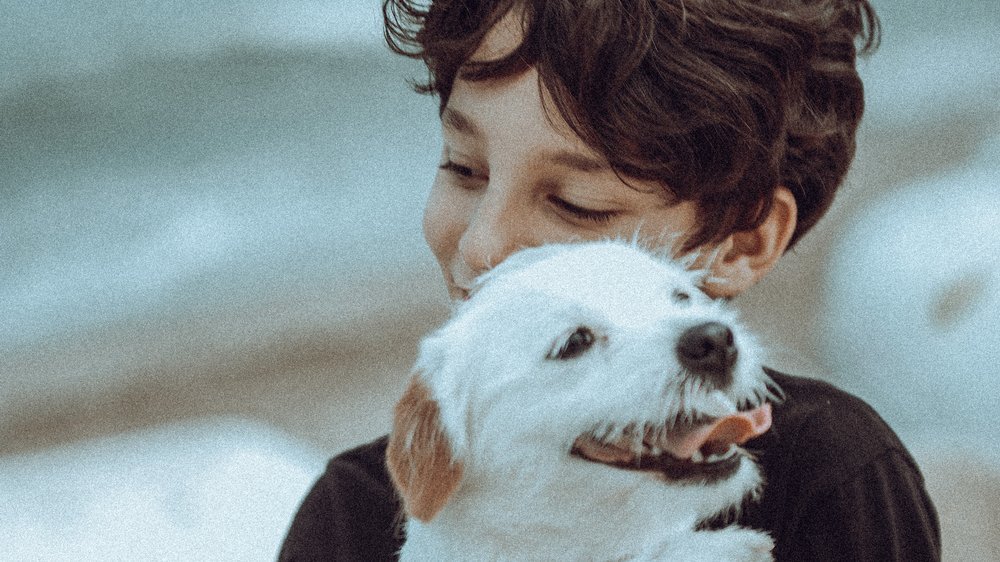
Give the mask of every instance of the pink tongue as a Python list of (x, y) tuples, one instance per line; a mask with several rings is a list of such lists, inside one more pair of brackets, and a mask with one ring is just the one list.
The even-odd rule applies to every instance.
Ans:
[(763, 434), (771, 427), (771, 406), (768, 402), (759, 407), (720, 418), (710, 423), (692, 428), (668, 432), (664, 449), (675, 457), (682, 459), (689, 459), (697, 451), (707, 443), (732, 444), (742, 444), (752, 438)]

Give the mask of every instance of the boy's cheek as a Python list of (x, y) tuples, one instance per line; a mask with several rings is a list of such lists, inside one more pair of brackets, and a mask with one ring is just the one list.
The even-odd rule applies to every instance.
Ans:
[(425, 240), (434, 255), (443, 267), (448, 263), (456, 251), (463, 227), (464, 221), (461, 217), (461, 209), (457, 202), (446, 196), (445, 191), (436, 181), (429, 194), (423, 214), (423, 232)]

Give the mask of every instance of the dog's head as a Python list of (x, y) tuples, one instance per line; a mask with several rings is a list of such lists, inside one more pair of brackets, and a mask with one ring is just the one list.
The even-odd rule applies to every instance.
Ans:
[(546, 473), (594, 475), (596, 470), (664, 483), (713, 485), (730, 479), (744, 463), (747, 454), (738, 446), (770, 425), (769, 381), (761, 368), (761, 349), (722, 302), (713, 301), (698, 289), (700, 275), (624, 242), (600, 242), (535, 248), (517, 253), (482, 278), (471, 299), (459, 306), (450, 322), (424, 340), (411, 382), (398, 406), (387, 455), (388, 468), (410, 516), (425, 521), (431, 520), (468, 477), (480, 477), (486, 482), (512, 478), (537, 478)]

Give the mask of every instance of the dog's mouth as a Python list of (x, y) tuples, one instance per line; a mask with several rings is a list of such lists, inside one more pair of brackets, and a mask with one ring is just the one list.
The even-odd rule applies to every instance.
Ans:
[(600, 438), (592, 432), (576, 438), (570, 454), (584, 460), (627, 470), (654, 473), (671, 482), (689, 482), (712, 483), (729, 478), (736, 473), (746, 452), (739, 446), (750, 439), (766, 432), (771, 424), (771, 405), (766, 403), (758, 407), (722, 417), (703, 417), (692, 422), (672, 424), (667, 428), (633, 424), (628, 425), (611, 440)]

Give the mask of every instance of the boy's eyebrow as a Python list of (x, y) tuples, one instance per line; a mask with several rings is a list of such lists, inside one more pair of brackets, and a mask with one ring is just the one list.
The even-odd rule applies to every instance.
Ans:
[(540, 155), (543, 159), (555, 164), (587, 173), (604, 171), (610, 169), (609, 164), (604, 160), (600, 158), (566, 150), (549, 151), (544, 152)]
[[(601, 158), (568, 150), (555, 150), (553, 151), (544, 151), (538, 155), (541, 159), (550, 163), (587, 173), (600, 172), (610, 169), (609, 164)], [(441, 119), (443, 127), (457, 133), (475, 137), (482, 137), (481, 132), (477, 124), (469, 117), (457, 109), (446, 107), (441, 114)]]
[(459, 111), (449, 107), (446, 107), (441, 114), (442, 125), (447, 128), (455, 132), (472, 136), (481, 136), (478, 126), (468, 117)]

